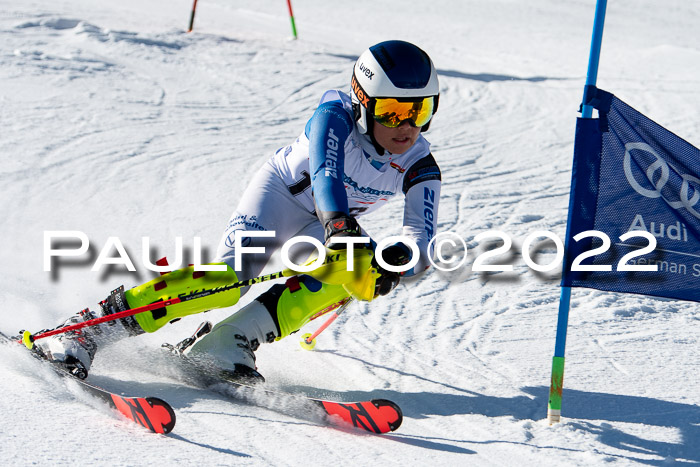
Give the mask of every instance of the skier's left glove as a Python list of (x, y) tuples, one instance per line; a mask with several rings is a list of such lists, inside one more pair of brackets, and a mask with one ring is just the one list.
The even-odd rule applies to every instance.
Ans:
[(346, 249), (346, 244), (342, 242), (333, 242), (333, 239), (336, 239), (344, 237), (357, 237), (362, 236), (361, 228), (356, 220), (351, 216), (344, 214), (339, 214), (339, 215), (328, 220), (325, 224), (325, 246), (330, 249), (337, 250)]
[[(398, 285), (400, 281), (401, 273), (397, 272), (389, 271), (381, 267), (376, 261), (376, 255), (371, 264), (381, 276), (376, 279), (375, 292), (375, 297), (386, 295)], [(381, 251), (382, 258), (387, 265), (396, 266), (402, 266), (407, 264), (410, 260), (410, 255), (406, 248), (399, 244), (395, 244)]]

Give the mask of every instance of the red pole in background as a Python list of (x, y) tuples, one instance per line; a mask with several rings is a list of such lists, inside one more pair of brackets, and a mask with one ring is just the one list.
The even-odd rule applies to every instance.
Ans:
[[(293, 35), (294, 39), (298, 38), (291, 2), (291, 0), (287, 0), (287, 2), (290, 18)], [(187, 32), (192, 32), (193, 28), (194, 20), (197, 4), (197, 0), (194, 0), (191, 13), (189, 25)]]
[(196, 8), (197, 4), (197, 0), (194, 0), (193, 6), (192, 8), (190, 20), (189, 25), (189, 27), (187, 31), (188, 33), (192, 31), (193, 30), (193, 26)]
[(297, 30), (296, 30), (294, 17), (292, 9), (291, 0), (287, 0), (290, 18), (294, 39), (297, 39)]

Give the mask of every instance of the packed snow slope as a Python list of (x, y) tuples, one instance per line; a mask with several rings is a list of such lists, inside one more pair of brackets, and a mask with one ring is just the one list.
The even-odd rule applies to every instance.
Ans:
[[(467, 262), (451, 273), (433, 270), (369, 304), (354, 304), (320, 337), (315, 351), (301, 350), (297, 335), (258, 350), (258, 367), (273, 387), (351, 401), (372, 397), (391, 398), (404, 409), (404, 425), (394, 434), (377, 436), (328, 427), (261, 408), (230, 402), (211, 392), (190, 388), (156, 367), (160, 343), (184, 339), (204, 318), (217, 322), (233, 310), (219, 310), (181, 320), (156, 333), (118, 343), (98, 353), (89, 379), (116, 391), (159, 397), (173, 404), (179, 420), (171, 436), (153, 435), (110, 412), (17, 348), (0, 347), (0, 459), (3, 464), (76, 465), (370, 465), (655, 465), (700, 463), (699, 311), (697, 304), (575, 289), (570, 317), (562, 424), (548, 426), (546, 412), (557, 316), (559, 270), (536, 275), (519, 254), (524, 237), (540, 229), (564, 236), (575, 120), (583, 89), (595, 0), (405, 1), (401, 2), (296, 0), (293, 4), (300, 39), (293, 41), (285, 1), (199, 1), (194, 33), (185, 33), (192, 1), (0, 0), (0, 244), (0, 331), (54, 327), (63, 318), (106, 297), (120, 283), (130, 288), (154, 276), (143, 265), (142, 237), (150, 238), (149, 260), (175, 255), (175, 237), (183, 237), (187, 263), (193, 259), (194, 236), (202, 239), (204, 259), (210, 256), (249, 178), (272, 153), (297, 137), (325, 89), (347, 89), (354, 59), (370, 44), (395, 38), (413, 41), (432, 55), (441, 79), (440, 107), (428, 135), (444, 175), (438, 230), (458, 234), (469, 246)], [(610, 0), (598, 84), (694, 144), (700, 144), (700, 6), (688, 1)], [(44, 271), (44, 231), (82, 231), (91, 241), (87, 254), (54, 262), (52, 272)], [(485, 274), (470, 270), (475, 257), (487, 247), (474, 236), (499, 229), (514, 239), (511, 251), (492, 260), (513, 265), (513, 272)], [(382, 212), (361, 221), (375, 238), (399, 234), (403, 208), (399, 199)], [(118, 237), (137, 269), (134, 273), (119, 265), (90, 270), (111, 237)], [(543, 265), (554, 258), (553, 243), (543, 243), (537, 258)], [(242, 303), (266, 288), (260, 284)], [(317, 320), (301, 331), (316, 330)]]

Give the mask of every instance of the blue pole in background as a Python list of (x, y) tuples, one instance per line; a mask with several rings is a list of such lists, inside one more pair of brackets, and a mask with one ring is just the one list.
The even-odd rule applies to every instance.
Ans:
[[(586, 85), (596, 86), (597, 76), (601, 49), (606, 9), (607, 0), (598, 0), (597, 2), (590, 50), (588, 67), (586, 81)], [(593, 108), (587, 105), (583, 105), (582, 114), (582, 118), (591, 118)]]
[[(561, 405), (563, 388), (564, 362), (567, 329), (570, 306), (571, 288), (562, 286), (561, 291), (558, 315), (556, 339), (552, 368), (548, 409), (548, 419), (551, 424), (559, 422), (561, 417)], [(597, 77), (604, 25), (607, 0), (597, 0), (586, 81), (586, 86), (596, 86)], [(570, 237), (571, 207), (568, 214), (564, 266), (568, 264), (567, 258), (568, 242)], [(584, 98), (582, 109), (582, 118), (591, 118), (593, 108), (585, 103)]]

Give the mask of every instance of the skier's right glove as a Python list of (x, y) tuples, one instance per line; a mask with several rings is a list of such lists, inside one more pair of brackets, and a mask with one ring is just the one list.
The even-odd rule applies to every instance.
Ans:
[[(386, 295), (398, 285), (400, 281), (401, 273), (386, 270), (379, 265), (376, 261), (376, 255), (372, 263), (373, 266), (381, 276), (376, 279), (375, 292), (375, 297)], [(406, 249), (400, 244), (395, 244), (381, 251), (383, 261), (392, 266), (402, 266), (407, 264), (410, 260), (410, 255)]]

